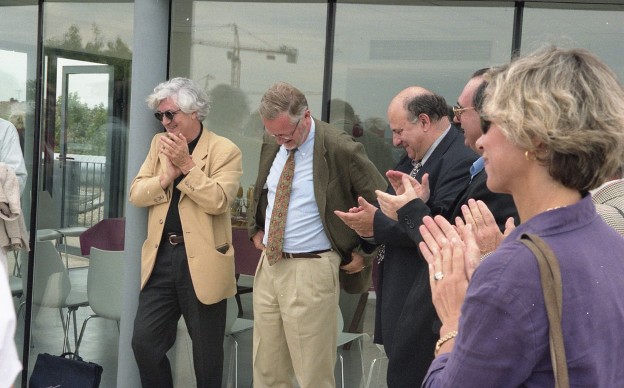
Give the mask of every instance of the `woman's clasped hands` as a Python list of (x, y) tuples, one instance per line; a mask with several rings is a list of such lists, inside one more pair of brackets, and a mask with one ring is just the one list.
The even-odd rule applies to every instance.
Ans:
[(480, 251), (470, 224), (466, 224), (455, 227), (441, 216), (425, 217), (419, 230), (424, 241), (418, 245), (429, 267), (430, 281), (433, 303), (442, 322), (441, 335), (458, 329), (461, 306), (464, 300), (469, 281), (480, 260)]

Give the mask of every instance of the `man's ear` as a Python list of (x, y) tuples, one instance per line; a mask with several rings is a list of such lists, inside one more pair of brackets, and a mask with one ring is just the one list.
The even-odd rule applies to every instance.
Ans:
[(418, 115), (418, 121), (424, 128), (428, 128), (431, 124), (431, 120), (429, 116), (427, 114), (423, 113), (422, 113)]

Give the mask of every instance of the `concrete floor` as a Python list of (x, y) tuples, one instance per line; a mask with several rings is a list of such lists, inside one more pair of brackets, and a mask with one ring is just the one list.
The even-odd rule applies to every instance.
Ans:
[[(345, 387), (362, 387), (381, 388), (385, 387), (385, 371), (387, 363), (382, 350), (372, 342), (374, 322), (375, 296), (372, 292), (367, 299), (362, 330), (368, 335), (361, 338), (361, 346), (355, 345), (349, 350), (338, 350), (343, 357), (345, 368)], [(97, 363), (103, 367), (101, 388), (115, 387), (117, 378), (118, 330), (116, 321), (102, 319), (91, 319), (88, 324), (80, 350), (80, 354), (85, 360)], [(63, 347), (63, 330), (58, 310), (50, 308), (33, 308), (33, 316), (30, 367), (31, 372), (38, 353), (60, 354)], [(178, 338), (169, 355), (174, 373), (175, 387), (195, 387), (190, 341), (182, 319), (178, 328)], [(251, 357), (252, 330), (235, 335), (238, 345), (238, 387), (250, 387), (252, 378)], [(88, 267), (79, 267), (88, 263), (80, 258), (70, 259), (70, 277), (73, 289), (86, 290), (86, 283)], [(224, 387), (235, 387), (234, 371), (231, 339), (226, 338), (224, 342), (225, 353), (224, 374)], [(253, 319), (252, 294), (248, 293), (241, 296), (244, 314), (242, 318)], [(341, 304), (345, 316), (358, 300), (346, 295), (341, 295)], [(92, 312), (88, 306), (77, 310), (78, 335), (83, 322)], [(22, 317), (18, 321), (16, 341), (20, 354), (22, 349), (22, 342), (24, 326)], [(253, 281), (252, 277), (240, 276), (239, 285), (251, 285)], [(339, 359), (336, 368), (337, 387), (341, 386)], [(372, 361), (375, 361), (371, 381), (368, 382)], [(73, 348), (73, 328), (70, 332), (71, 343)], [(18, 300), (14, 298), (16, 310), (19, 304)]]

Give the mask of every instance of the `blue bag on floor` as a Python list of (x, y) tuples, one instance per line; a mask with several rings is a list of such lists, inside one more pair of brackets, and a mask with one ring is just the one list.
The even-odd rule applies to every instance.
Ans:
[(101, 376), (103, 369), (100, 365), (90, 362), (86, 362), (70, 351), (59, 356), (42, 353), (38, 355), (29, 384), (29, 388), (46, 388), (50, 387), (67, 388), (98, 388), (100, 384)]

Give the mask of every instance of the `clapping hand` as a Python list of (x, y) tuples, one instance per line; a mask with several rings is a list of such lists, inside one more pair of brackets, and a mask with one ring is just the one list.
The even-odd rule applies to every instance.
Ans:
[(362, 237), (372, 237), (374, 233), (373, 230), (373, 224), (375, 212), (378, 210), (375, 206), (366, 201), (363, 197), (358, 197), (358, 202), (359, 206), (350, 208), (347, 213), (337, 210), (333, 211), (344, 223)]
[(428, 174), (423, 175), (422, 184), (407, 174), (397, 171), (390, 170), (386, 174), (397, 195), (394, 195), (377, 190), (376, 193), (380, 208), (386, 216), (396, 221), (398, 218), (397, 211), (406, 204), (414, 199), (419, 198), (427, 203), (430, 194), (428, 178)]
[(492, 213), (483, 201), (477, 201), (470, 199), (467, 205), (462, 205), (463, 220), (457, 216), (456, 223), (458, 227), (470, 223), (482, 256), (483, 255), (492, 252), (498, 247), (505, 237), (515, 229), (514, 220), (511, 216), (506, 222), (504, 234), (501, 232)]
[[(471, 225), (462, 226), (457, 229), (441, 216), (423, 218), (423, 224), (419, 229), (424, 240), (418, 245), (429, 267), (430, 283), (432, 294), (432, 300), (443, 325), (441, 332), (448, 332), (458, 328), (461, 306), (464, 300), (469, 281), (480, 258), (479, 249), (471, 229)], [(463, 242), (459, 234), (463, 235)]]

